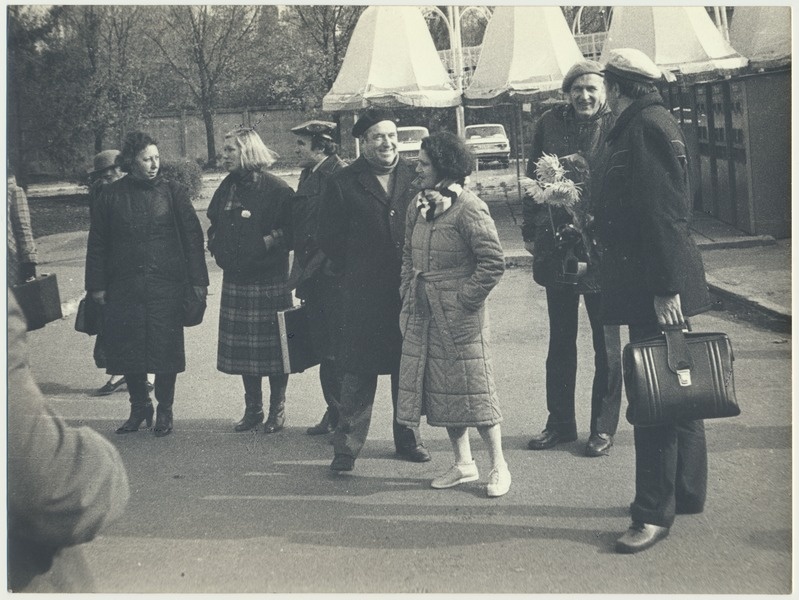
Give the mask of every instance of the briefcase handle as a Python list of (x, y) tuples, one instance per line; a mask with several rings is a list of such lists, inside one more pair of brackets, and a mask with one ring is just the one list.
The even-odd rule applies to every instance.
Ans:
[(666, 325), (662, 326), (666, 341), (668, 364), (670, 370), (677, 375), (681, 386), (691, 386), (691, 371), (694, 365), (686, 340), (684, 333), (685, 324), (679, 325)]

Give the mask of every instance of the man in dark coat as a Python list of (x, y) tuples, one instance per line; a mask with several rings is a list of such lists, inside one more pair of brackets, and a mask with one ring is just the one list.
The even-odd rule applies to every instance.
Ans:
[[(544, 430), (528, 442), (530, 450), (548, 449), (560, 443), (576, 440), (575, 395), (577, 368), (577, 343), (579, 308), (582, 299), (591, 326), (595, 365), (591, 394), (590, 436), (585, 448), (586, 456), (601, 456), (609, 453), (617, 427), (621, 401), (622, 380), (619, 327), (604, 327), (601, 318), (601, 301), (598, 281), (599, 257), (593, 246), (586, 247), (587, 271), (576, 283), (559, 282), (551, 267), (561, 268), (563, 252), (556, 236), (564, 226), (572, 225), (572, 218), (565, 208), (544, 206), (525, 196), (523, 204), (524, 223), (522, 229), (525, 246), (534, 256), (533, 278), (546, 289), (549, 324), (549, 342), (546, 363), (546, 400), (548, 416)], [(564, 76), (562, 91), (568, 95), (569, 103), (556, 106), (544, 113), (536, 124), (526, 176), (535, 179), (535, 164), (545, 153), (557, 155), (565, 165), (569, 178), (582, 185), (581, 204), (587, 207), (590, 202), (590, 177), (613, 123), (613, 116), (605, 101), (604, 86), (599, 62), (585, 60), (575, 63)], [(573, 240), (583, 246), (582, 235)]]
[[(336, 352), (336, 361), (342, 373), (342, 383), (339, 424), (334, 435), (335, 456), (330, 468), (336, 471), (350, 471), (367, 437), (379, 374), (390, 374), (392, 399), (396, 414), (401, 343), (399, 320), (401, 302), (399, 291), (406, 208), (414, 195), (411, 183), (415, 177), (414, 167), (398, 155), (396, 125), (390, 113), (379, 111), (366, 111), (355, 124), (351, 134), (360, 140), (362, 156), (332, 177), (319, 213), (318, 242), (321, 250), (331, 259), (333, 270), (342, 274), (342, 332)], [(399, 425), (394, 417), (393, 432), (396, 451), (403, 458), (417, 462), (430, 461), (430, 455), (421, 443), (418, 429)]]
[(333, 345), (340, 336), (340, 323), (337, 317), (340, 310), (339, 278), (330, 269), (330, 261), (319, 248), (316, 238), (318, 226), (319, 207), (323, 200), (329, 178), (347, 165), (338, 155), (338, 146), (333, 139), (332, 135), (336, 127), (335, 123), (316, 120), (312, 120), (290, 129), (297, 137), (297, 155), (302, 169), (297, 191), (292, 203), (292, 215), (294, 239), (294, 258), (288, 284), (304, 302), (308, 313), (312, 346), (320, 360), (319, 377), (327, 409), (319, 423), (307, 429), (309, 436), (331, 433), (338, 424), (339, 413), (338, 408), (341, 384), (334, 358)]
[[(601, 275), (603, 317), (606, 324), (628, 324), (631, 342), (660, 334), (662, 326), (684, 324), (686, 318), (708, 310), (710, 302), (701, 255), (690, 236), (688, 223), (691, 212), (688, 159), (685, 142), (678, 123), (664, 106), (655, 84), (663, 76), (659, 69), (644, 53), (633, 49), (612, 50), (604, 70), (607, 100), (618, 120), (610, 133), (596, 210), (597, 227), (603, 251)], [(643, 551), (667, 536), (676, 514), (702, 513), (706, 496), (707, 458), (704, 428), (702, 420), (679, 422), (659, 427), (633, 428), (636, 457), (636, 495), (631, 507), (632, 525), (616, 543), (616, 552), (631, 553)]]

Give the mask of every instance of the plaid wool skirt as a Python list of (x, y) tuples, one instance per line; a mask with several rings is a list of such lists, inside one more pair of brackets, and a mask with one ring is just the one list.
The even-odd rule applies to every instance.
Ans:
[(239, 284), (223, 281), (220, 312), (217, 367), (219, 371), (229, 374), (265, 376), (283, 373), (283, 369), (279, 330), (277, 320), (277, 311), (292, 307), (292, 298), (287, 282)]

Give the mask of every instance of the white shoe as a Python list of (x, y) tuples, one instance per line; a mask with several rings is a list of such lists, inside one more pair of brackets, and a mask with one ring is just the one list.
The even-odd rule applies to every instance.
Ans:
[(489, 474), (487, 489), (487, 493), (488, 497), (497, 497), (505, 495), (509, 490), (511, 483), (511, 476), (506, 463), (502, 468), (493, 468)]
[(436, 489), (441, 489), (453, 487), (460, 484), (477, 480), (480, 476), (474, 460), (468, 463), (455, 464), (446, 472), (432, 481), (430, 486)]

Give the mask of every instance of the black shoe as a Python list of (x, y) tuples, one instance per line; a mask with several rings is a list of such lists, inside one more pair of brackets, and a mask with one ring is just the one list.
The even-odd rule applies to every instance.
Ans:
[(143, 422), (146, 422), (148, 428), (152, 426), (154, 407), (149, 399), (143, 404), (131, 405), (131, 411), (128, 420), (116, 429), (116, 433), (123, 434), (137, 431)]
[(610, 434), (597, 433), (591, 435), (585, 447), (585, 455), (591, 457), (596, 457), (609, 455), (610, 448), (613, 446), (613, 438)]
[(165, 409), (159, 406), (157, 411), (156, 422), (154, 429), (154, 433), (156, 437), (163, 437), (170, 434), (173, 428), (173, 414), (171, 409)]
[(528, 443), (528, 449), (533, 450), (540, 450), (552, 448), (558, 444), (570, 442), (577, 440), (577, 434), (573, 433), (567, 434), (556, 430), (544, 429), (541, 434), (532, 438)]
[(409, 461), (419, 463), (431, 461), (431, 456), (423, 444), (420, 444), (412, 447), (398, 448), (397, 447), (396, 452), (400, 457)]
[(669, 528), (634, 521), (625, 534), (617, 540), (615, 547), (616, 553), (631, 554), (640, 552), (649, 548), (669, 535)]
[(329, 414), (329, 411), (326, 411), (323, 416), (321, 420), (318, 424), (308, 428), (305, 432), (309, 435), (321, 435), (330, 433), (335, 429), (331, 422)]
[(330, 466), (331, 470), (339, 472), (350, 471), (354, 469), (355, 460), (352, 456), (344, 454), (335, 454), (334, 458)]
[(109, 395), (116, 391), (123, 389), (123, 385), (126, 389), (126, 381), (124, 376), (115, 382), (112, 382), (113, 377), (100, 388), (93, 393), (93, 396), (104, 396)]

